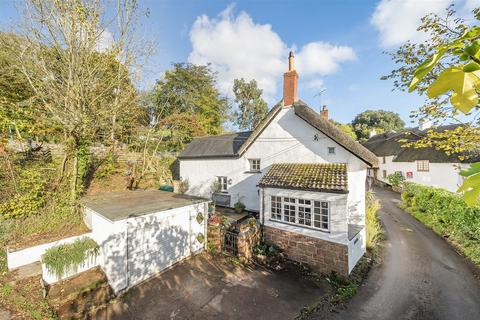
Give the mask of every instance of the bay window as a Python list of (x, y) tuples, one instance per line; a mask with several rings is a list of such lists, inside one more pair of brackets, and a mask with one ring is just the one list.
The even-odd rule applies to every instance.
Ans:
[(326, 201), (318, 201), (307, 199), (294, 198), (290, 197), (271, 196), (271, 207), (270, 217), (272, 220), (309, 227), (326, 231), (329, 231), (330, 204)]

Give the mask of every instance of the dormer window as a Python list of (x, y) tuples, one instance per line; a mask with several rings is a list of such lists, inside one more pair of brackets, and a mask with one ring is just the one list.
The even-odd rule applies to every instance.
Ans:
[(255, 172), (259, 172), (260, 170), (260, 159), (249, 159), (249, 171)]
[(335, 154), (335, 147), (328, 147), (328, 154)]

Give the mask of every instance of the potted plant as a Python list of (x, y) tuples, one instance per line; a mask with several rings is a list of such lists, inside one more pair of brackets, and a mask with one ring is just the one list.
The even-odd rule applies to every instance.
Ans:
[(250, 217), (252, 218), (249, 218), (248, 222), (250, 226), (250, 227), (254, 227), (256, 225), (257, 221), (255, 217)]
[(235, 211), (237, 213), (242, 213), (245, 208), (245, 203), (244, 205), (241, 201), (237, 201), (234, 205)]

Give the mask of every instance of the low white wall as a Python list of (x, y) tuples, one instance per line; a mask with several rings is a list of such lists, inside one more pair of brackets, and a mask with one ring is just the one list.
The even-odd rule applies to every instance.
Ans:
[(348, 246), (348, 272), (350, 273), (353, 269), (362, 256), (366, 253), (366, 228), (364, 227), (353, 239), (349, 241)]
[(101, 261), (102, 257), (99, 253), (97, 256), (93, 255), (89, 255), (82, 264), (77, 267), (79, 268), (72, 268), (66, 272), (63, 276), (59, 278), (54, 274), (49, 271), (45, 263), (42, 262), (42, 278), (47, 284), (51, 284), (68, 278), (95, 267), (101, 265)]
[(9, 270), (10, 270), (26, 265), (36, 262), (41, 261), (41, 257), (45, 252), (48, 249), (52, 247), (67, 243), (71, 243), (80, 238), (87, 237), (91, 237), (91, 233), (82, 234), (82, 235), (61, 239), (56, 241), (43, 244), (23, 249), (16, 251), (10, 251), (7, 247), (7, 266)]

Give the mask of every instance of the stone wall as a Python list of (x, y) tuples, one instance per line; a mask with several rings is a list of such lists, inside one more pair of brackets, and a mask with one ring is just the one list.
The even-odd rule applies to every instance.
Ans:
[(282, 249), (288, 258), (299, 262), (307, 264), (312, 267), (316, 272), (327, 273), (334, 271), (341, 275), (348, 276), (348, 246), (306, 236), (296, 233), (265, 226), (264, 231), (265, 241), (278, 246)]
[(238, 235), (237, 243), (238, 257), (243, 260), (247, 261), (251, 261), (253, 258), (253, 251), (256, 245), (261, 241), (261, 235), (260, 226), (258, 222), (253, 226), (248, 225), (243, 229), (241, 231)]

